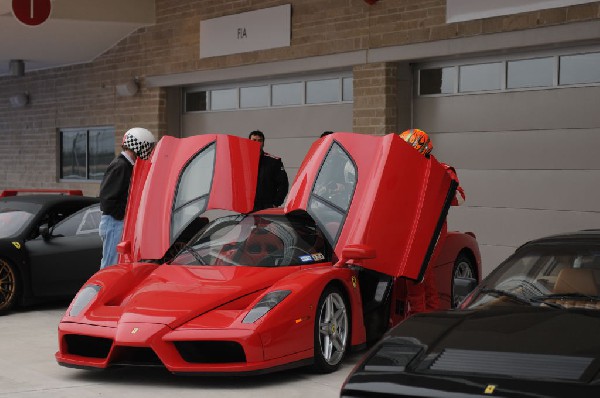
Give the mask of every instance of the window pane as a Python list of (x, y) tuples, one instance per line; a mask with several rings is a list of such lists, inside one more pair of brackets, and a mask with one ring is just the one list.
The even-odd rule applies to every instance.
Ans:
[(315, 197), (311, 197), (309, 203), (307, 211), (316, 221), (334, 247), (337, 240), (337, 238), (343, 224), (345, 214), (341, 212), (327, 203)]
[(102, 214), (99, 205), (87, 209), (84, 214), (83, 219), (77, 230), (77, 235), (80, 235), (92, 233), (98, 233), (99, 229), (99, 226)]
[(56, 225), (53, 231), (53, 235), (66, 237), (91, 233), (98, 233), (98, 228), (101, 216), (99, 205), (95, 205), (90, 208), (83, 209), (70, 216)]
[(215, 153), (215, 145), (214, 143), (203, 150), (189, 163), (183, 171), (179, 182), (177, 188), (173, 214), (171, 236), (171, 242), (173, 242), (183, 230), (197, 215), (205, 210), (206, 200), (209, 193), (212, 182)]
[(86, 170), (87, 134), (87, 130), (72, 130), (70, 131), (61, 131), (61, 168), (60, 177), (66, 179), (87, 179)]
[(573, 84), (596, 83), (600, 83), (600, 53), (592, 53), (588, 54), (584, 54), (565, 56), (560, 56), (560, 69), (559, 84)]
[(306, 99), (307, 97), (306, 103), (311, 104), (321, 103), (338, 102), (340, 99), (340, 79), (328, 79), (324, 80), (308, 81), (306, 89), (307, 90)]
[(487, 91), (492, 90), (498, 90), (501, 88), (503, 71), (502, 63), (489, 63), (487, 64), (470, 65), (460, 66), (459, 70), (460, 74), (459, 87), (459, 92)]
[(322, 199), (336, 206), (345, 212), (348, 210), (356, 182), (356, 167), (346, 152), (336, 143), (331, 148), (323, 163), (318, 175), (313, 189), (313, 193)]
[(444, 68), (424, 69), (419, 72), (419, 95), (444, 94), (449, 94), (454, 93), (455, 79), (455, 67), (446, 67)]
[(109, 164), (114, 157), (115, 132), (114, 128), (108, 128), (104, 129), (92, 130), (89, 133), (89, 180), (101, 180)]
[(269, 86), (260, 86), (258, 87), (242, 87), (240, 90), (240, 104), (241, 108), (248, 108), (269, 107)]
[(237, 109), (237, 89), (226, 89), (224, 90), (215, 90), (211, 91), (211, 109), (214, 110)]
[(303, 83), (299, 82), (294, 83), (276, 84), (272, 85), (272, 106), (297, 105), (302, 104), (303, 100), (302, 96), (303, 92)]
[(186, 92), (185, 97), (185, 112), (202, 111), (207, 111), (207, 91), (199, 91), (197, 92)]
[(507, 88), (547, 87), (548, 87), (553, 85), (553, 74), (554, 66), (553, 58), (542, 58), (538, 59), (534, 59), (513, 61), (509, 61), (507, 65)]
[(343, 78), (343, 101), (353, 101), (353, 78)]

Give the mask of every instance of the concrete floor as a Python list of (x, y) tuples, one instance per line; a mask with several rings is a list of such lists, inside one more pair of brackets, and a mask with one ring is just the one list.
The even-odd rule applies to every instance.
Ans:
[(70, 398), (103, 397), (136, 398), (167, 397), (172, 394), (178, 398), (192, 397), (219, 398), (241, 397), (248, 398), (292, 398), (299, 397), (338, 398), (341, 384), (362, 353), (351, 355), (337, 372), (325, 375), (312, 374), (307, 369), (298, 369), (266, 375), (241, 377), (188, 377), (176, 376), (160, 368), (123, 368), (105, 371), (78, 370), (59, 366), (54, 359), (54, 354), (57, 349), (57, 325), (67, 307), (66, 303), (28, 308), (0, 317), (0, 397), (23, 398)]

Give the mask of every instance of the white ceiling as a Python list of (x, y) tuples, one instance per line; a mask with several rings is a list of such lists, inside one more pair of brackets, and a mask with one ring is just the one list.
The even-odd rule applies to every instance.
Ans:
[(140, 27), (155, 24), (155, 0), (51, 0), (51, 16), (39, 26), (29, 26), (22, 23), (12, 14), (12, 0), (0, 0), (0, 76), (9, 75), (9, 60), (23, 60), (25, 65), (25, 74), (29, 71), (90, 62)]

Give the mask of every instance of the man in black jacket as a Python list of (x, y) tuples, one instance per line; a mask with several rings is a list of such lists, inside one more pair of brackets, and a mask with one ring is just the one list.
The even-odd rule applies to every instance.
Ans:
[(256, 194), (254, 206), (254, 211), (274, 207), (280, 206), (283, 202), (287, 194), (289, 185), (287, 174), (284, 168), (281, 158), (272, 155), (264, 152), (264, 144), (265, 138), (262, 131), (256, 130), (249, 133), (249, 139), (260, 142), (261, 144), (261, 156), (259, 162), (259, 168)]
[(100, 186), (100, 205), (102, 212), (99, 231), (103, 244), (103, 254), (100, 269), (118, 262), (116, 247), (122, 236), (124, 219), (133, 167), (137, 157), (148, 159), (156, 141), (151, 132), (143, 128), (136, 127), (129, 130), (124, 134), (121, 153), (108, 166)]

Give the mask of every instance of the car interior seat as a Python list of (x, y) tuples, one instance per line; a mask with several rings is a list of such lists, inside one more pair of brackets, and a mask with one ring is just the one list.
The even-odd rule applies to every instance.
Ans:
[(586, 295), (595, 296), (599, 295), (600, 275), (600, 270), (596, 270), (588, 268), (564, 268), (559, 272), (556, 283), (554, 287), (554, 293), (559, 294), (578, 293)]

